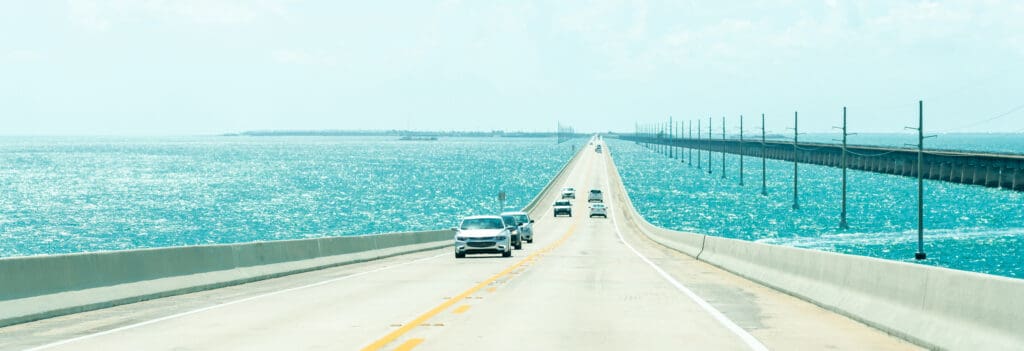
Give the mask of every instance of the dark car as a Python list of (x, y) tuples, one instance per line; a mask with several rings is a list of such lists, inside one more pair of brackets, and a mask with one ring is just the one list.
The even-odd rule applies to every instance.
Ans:
[(558, 200), (554, 202), (553, 207), (554, 216), (556, 217), (562, 214), (567, 216), (572, 217), (572, 205), (570, 201), (566, 200)]
[(514, 228), (511, 231), (511, 245), (516, 249), (522, 249), (522, 230), (519, 225), (515, 216), (510, 214), (502, 214), (501, 217), (504, 222), (506, 227)]

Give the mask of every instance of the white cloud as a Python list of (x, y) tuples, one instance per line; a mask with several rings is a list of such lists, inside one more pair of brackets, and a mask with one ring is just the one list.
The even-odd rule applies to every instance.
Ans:
[(280, 63), (300, 65), (334, 65), (338, 62), (333, 56), (323, 53), (317, 53), (304, 50), (284, 49), (271, 52), (271, 59)]
[(41, 61), (46, 59), (45, 55), (40, 52), (32, 50), (15, 50), (4, 53), (0, 53), (0, 62), (14, 63), (33, 62)]
[(85, 0), (68, 0), (68, 14), (72, 23), (84, 28), (97, 31), (105, 31), (126, 20), (153, 19), (180, 21), (203, 24), (237, 24), (254, 22), (267, 17), (280, 17), (288, 15), (282, 2), (265, 1), (219, 0), (117, 0), (107, 1)]
[(87, 29), (98, 31), (104, 31), (110, 28), (111, 23), (104, 15), (100, 4), (95, 1), (89, 0), (68, 0), (69, 19), (74, 24)]

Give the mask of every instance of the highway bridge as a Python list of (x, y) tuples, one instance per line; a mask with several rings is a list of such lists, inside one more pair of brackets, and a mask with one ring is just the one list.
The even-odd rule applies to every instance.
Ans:
[[(584, 147), (526, 209), (535, 217), (535, 241), (507, 258), (488, 254), (456, 260), (451, 247), (452, 232), (444, 231), (117, 252), (0, 259), (0, 350), (676, 350), (801, 350), (1024, 349), (1024, 280), (1020, 280), (905, 263), (746, 242), (656, 228), (633, 209), (613, 163), (614, 150), (599, 154)], [(550, 206), (562, 186), (604, 189), (610, 218), (588, 218), (586, 201), (575, 201), (573, 217), (552, 218)]]

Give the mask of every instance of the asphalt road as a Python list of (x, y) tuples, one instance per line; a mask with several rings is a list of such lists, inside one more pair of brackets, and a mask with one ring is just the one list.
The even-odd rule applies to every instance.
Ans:
[[(550, 205), (560, 188), (556, 186), (536, 212), (535, 241), (507, 258), (496, 255), (478, 255), (456, 260), (451, 249), (423, 252), (219, 289), (144, 302), (28, 323), (0, 329), (0, 349), (91, 350), (658, 350), (821, 350), (890, 350), (919, 349), (913, 345), (852, 320), (746, 280), (652, 242), (635, 230), (628, 213), (618, 208), (624, 198), (611, 181), (612, 162), (607, 152), (599, 154), (587, 149), (561, 181), (579, 190), (572, 217), (551, 217)], [(604, 190), (610, 218), (587, 218), (586, 192), (592, 188)]]

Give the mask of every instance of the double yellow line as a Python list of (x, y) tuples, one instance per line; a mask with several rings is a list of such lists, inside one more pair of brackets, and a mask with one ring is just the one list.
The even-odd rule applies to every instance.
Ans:
[[(525, 264), (534, 261), (544, 254), (556, 248), (566, 241), (575, 231), (580, 217), (577, 216), (565, 233), (557, 241), (538, 251), (533, 253), (515, 264), (481, 282), (467, 290), (424, 313), (390, 333), (361, 349), (363, 351), (377, 351), (396, 340), (427, 321), (494, 282), (508, 275)], [(399, 346), (396, 350), (408, 351), (425, 341), (421, 338), (409, 340)], [(592, 158), (588, 158), (584, 179), (588, 180), (591, 173), (590, 167)]]
[[(481, 290), (490, 284), (508, 275), (518, 268), (529, 262), (536, 260), (540, 256), (552, 250), (562, 244), (572, 235), (576, 228), (578, 221), (574, 221), (565, 234), (557, 241), (539, 251), (533, 253), (522, 260), (472, 287), (456, 296), (444, 302), (414, 319), (362, 349), (362, 351), (376, 351), (399, 338), (410, 331), (424, 323), (433, 317)], [(410, 349), (424, 340), (422, 339), (413, 339), (405, 344), (400, 349)]]

